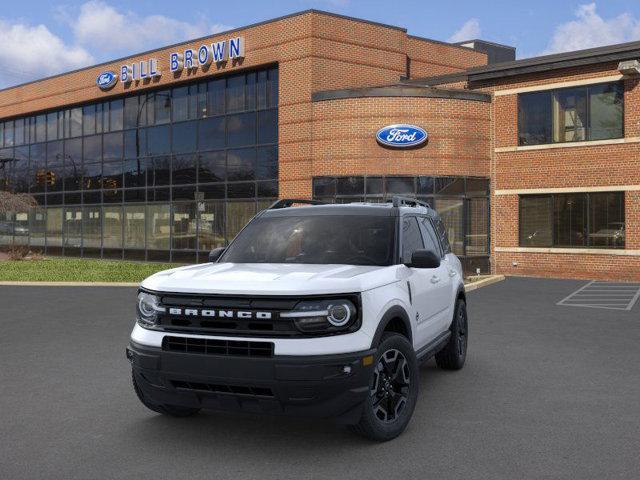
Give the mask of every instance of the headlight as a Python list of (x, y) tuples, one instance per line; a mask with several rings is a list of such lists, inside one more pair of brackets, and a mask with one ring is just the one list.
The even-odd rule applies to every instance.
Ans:
[(137, 321), (143, 326), (153, 326), (157, 325), (158, 318), (157, 317), (158, 313), (162, 313), (165, 312), (165, 308), (161, 306), (159, 297), (145, 292), (139, 292), (137, 299)]
[(298, 303), (294, 309), (280, 314), (280, 318), (289, 318), (293, 319), (295, 325), (302, 333), (335, 333), (347, 330), (357, 322), (357, 311), (353, 302), (347, 299), (329, 299), (327, 300), (321, 300), (305, 301)]

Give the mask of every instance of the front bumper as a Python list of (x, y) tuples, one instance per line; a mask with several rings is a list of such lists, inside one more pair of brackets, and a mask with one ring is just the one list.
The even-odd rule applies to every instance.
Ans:
[(199, 408), (327, 418), (334, 418), (343, 423), (356, 423), (360, 416), (362, 404), (368, 394), (373, 362), (363, 362), (363, 358), (374, 355), (375, 349), (347, 354), (307, 356), (275, 356), (267, 358), (255, 358), (172, 352), (131, 342), (127, 349), (127, 356), (131, 362), (136, 381), (144, 396), (154, 403)]

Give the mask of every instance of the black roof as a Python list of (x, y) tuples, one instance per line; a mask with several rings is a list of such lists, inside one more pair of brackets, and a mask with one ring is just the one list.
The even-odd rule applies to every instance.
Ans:
[(536, 73), (558, 69), (640, 58), (640, 41), (625, 43), (581, 50), (534, 57), (515, 61), (470, 68), (466, 72), (469, 82), (501, 78), (531, 73)]

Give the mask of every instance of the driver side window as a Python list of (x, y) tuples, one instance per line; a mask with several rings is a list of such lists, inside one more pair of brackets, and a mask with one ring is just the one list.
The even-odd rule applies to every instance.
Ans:
[(410, 263), (413, 252), (416, 250), (425, 248), (416, 217), (405, 217), (402, 222), (402, 263)]

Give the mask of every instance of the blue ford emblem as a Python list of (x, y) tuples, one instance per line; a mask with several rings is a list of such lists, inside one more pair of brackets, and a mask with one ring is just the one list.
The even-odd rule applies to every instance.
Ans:
[(406, 148), (418, 146), (426, 141), (428, 137), (427, 132), (423, 129), (414, 125), (404, 124), (395, 124), (381, 128), (376, 135), (378, 142), (384, 145), (397, 148)]
[(103, 90), (107, 90), (114, 86), (117, 81), (118, 77), (115, 73), (110, 71), (106, 71), (99, 74), (96, 80), (96, 83), (99, 88)]

